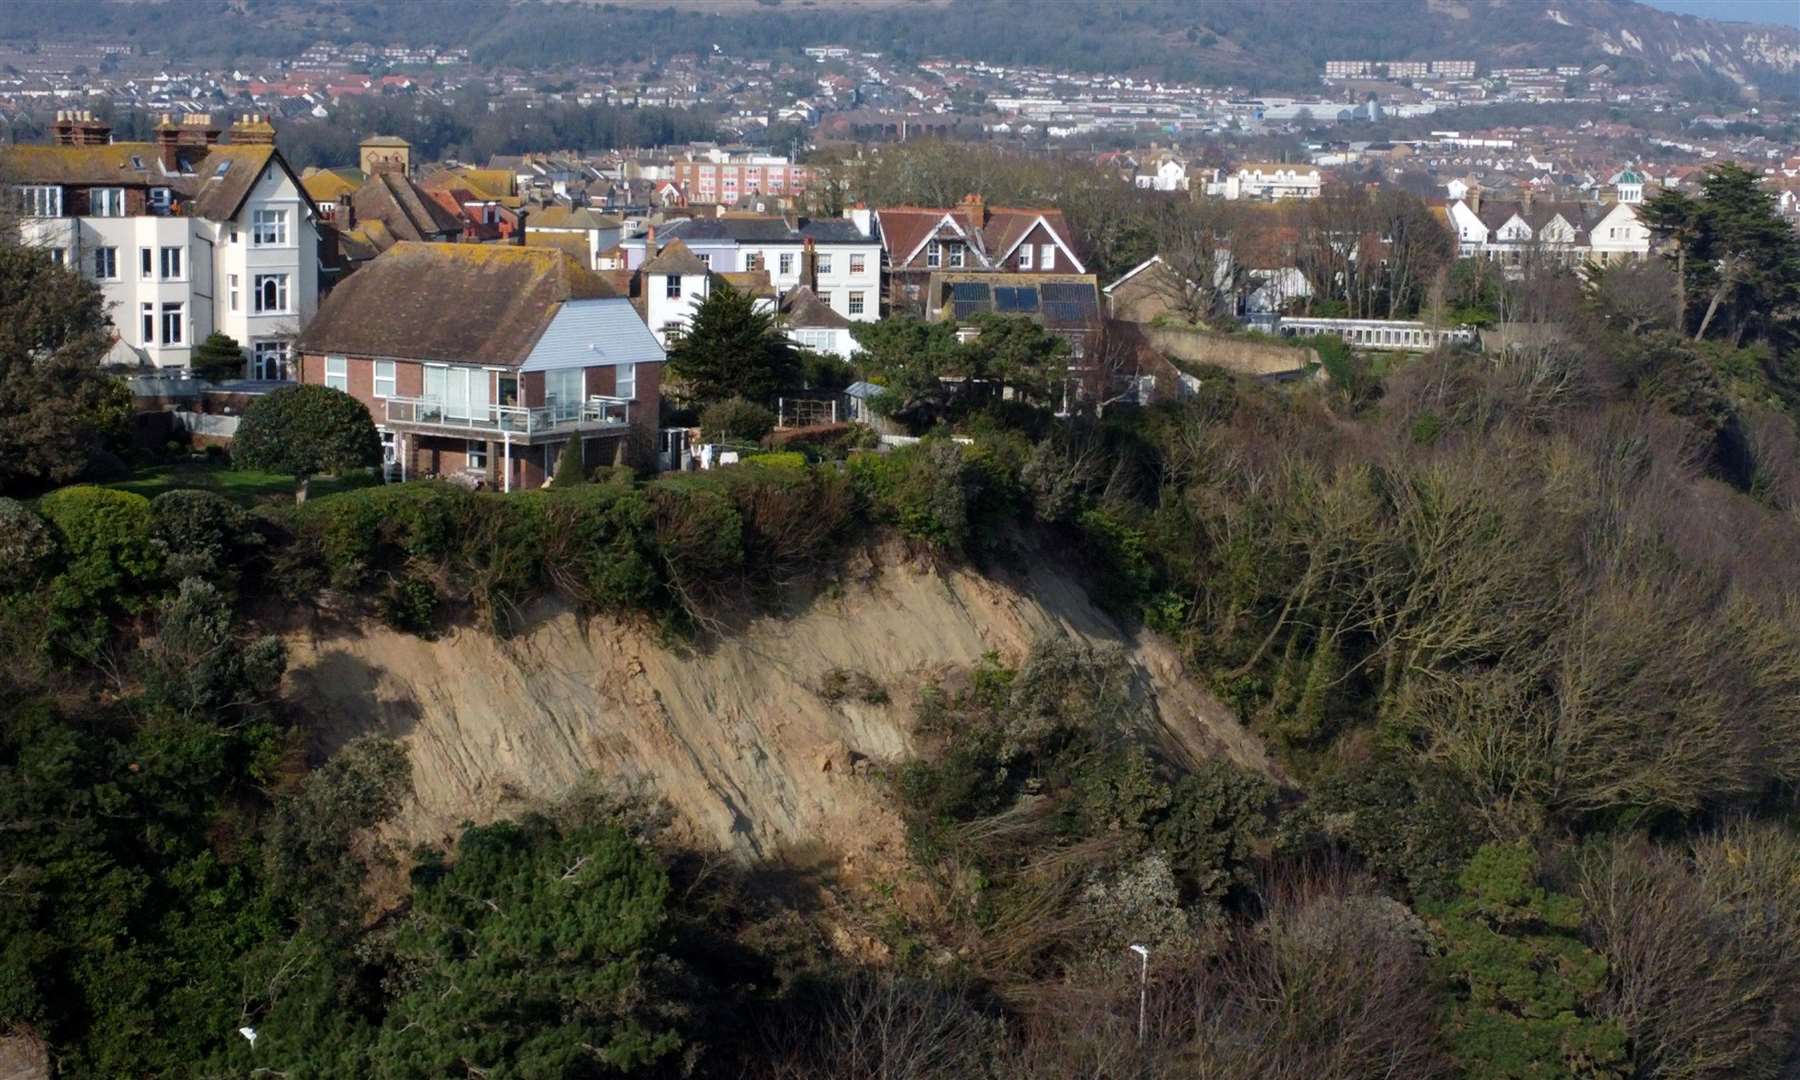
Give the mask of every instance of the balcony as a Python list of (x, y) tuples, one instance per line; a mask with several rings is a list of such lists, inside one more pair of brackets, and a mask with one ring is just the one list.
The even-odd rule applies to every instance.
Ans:
[(567, 437), (572, 431), (600, 434), (629, 428), (632, 400), (596, 395), (581, 401), (563, 402), (540, 407), (493, 405), (469, 407), (459, 404), (449, 406), (434, 397), (386, 397), (384, 426), (403, 428), (425, 434), (440, 434), (462, 437), (506, 438), (525, 444)]

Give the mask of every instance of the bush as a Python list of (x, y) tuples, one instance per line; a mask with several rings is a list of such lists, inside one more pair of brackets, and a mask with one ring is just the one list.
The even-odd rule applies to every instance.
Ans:
[(587, 482), (585, 467), (583, 441), (579, 433), (571, 433), (558, 458), (551, 486), (566, 489)]
[(776, 428), (775, 414), (764, 407), (742, 398), (732, 398), (709, 406), (702, 412), (700, 421), (703, 437), (709, 441), (731, 441), (758, 442)]
[(194, 350), (191, 365), (193, 372), (197, 377), (217, 382), (243, 377), (245, 369), (245, 355), (242, 347), (236, 340), (221, 332), (215, 331), (207, 336)]
[(57, 547), (56, 537), (51, 528), (37, 513), (16, 500), (0, 497), (0, 592), (26, 591), (45, 573)]
[(111, 636), (114, 618), (144, 609), (164, 562), (164, 548), (152, 535), (150, 501), (136, 494), (89, 486), (76, 486), (58, 490), (40, 500), (40, 510), (58, 532), (67, 562), (52, 582), (49, 614), (52, 636), (60, 647), (76, 656), (93, 657)]
[(950, 440), (931, 439), (885, 455), (862, 455), (852, 459), (850, 471), (854, 487), (877, 520), (895, 524), (906, 535), (947, 552), (963, 553), (969, 540), (970, 521), (962, 448)]
[(173, 579), (198, 577), (216, 582), (233, 581), (248, 554), (261, 545), (261, 537), (254, 531), (250, 515), (231, 501), (215, 493), (202, 490), (186, 489), (166, 492), (151, 500), (152, 534), (167, 549), (167, 573)]
[(743, 461), (766, 467), (799, 470), (805, 469), (808, 457), (802, 452), (796, 451), (784, 451), (749, 455)]

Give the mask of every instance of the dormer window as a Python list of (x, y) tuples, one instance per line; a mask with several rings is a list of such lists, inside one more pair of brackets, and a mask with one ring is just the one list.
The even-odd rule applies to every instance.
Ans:
[(110, 187), (89, 189), (89, 215), (95, 217), (125, 217), (125, 204), (124, 189)]
[(965, 264), (965, 246), (959, 243), (946, 244), (948, 259), (948, 265), (953, 268), (962, 268)]
[(144, 164), (141, 156), (136, 155), (132, 155), (129, 160), (131, 169), (138, 171), (144, 170)]
[(942, 245), (937, 241), (932, 241), (927, 244), (926, 255), (926, 266), (932, 268), (940, 267), (942, 261)]
[(62, 213), (62, 187), (54, 185), (33, 185), (19, 188), (21, 212), (27, 216), (36, 217), (60, 217)]

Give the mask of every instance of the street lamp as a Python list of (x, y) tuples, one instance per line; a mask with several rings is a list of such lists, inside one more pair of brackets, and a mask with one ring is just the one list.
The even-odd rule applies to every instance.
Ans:
[(1147, 974), (1150, 950), (1142, 944), (1131, 944), (1129, 950), (1139, 955), (1141, 962), (1140, 991), (1139, 1040), (1140, 1046), (1144, 1042), (1146, 1034)]

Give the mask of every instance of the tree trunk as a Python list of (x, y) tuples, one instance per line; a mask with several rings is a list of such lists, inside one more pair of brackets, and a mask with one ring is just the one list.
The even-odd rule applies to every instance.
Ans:
[(1687, 305), (1687, 287), (1685, 269), (1687, 252), (1685, 243), (1678, 243), (1677, 248), (1677, 276), (1675, 289), (1676, 297), (1676, 315), (1675, 326), (1677, 334), (1685, 332), (1685, 316)]
[(310, 476), (302, 476), (297, 478), (297, 483), (295, 493), (295, 499), (296, 505), (304, 505), (308, 496), (310, 481)]
[(1694, 341), (1698, 342), (1702, 340), (1723, 299), (1724, 295), (1732, 286), (1732, 282), (1728, 278), (1714, 291), (1712, 298), (1694, 337)]

